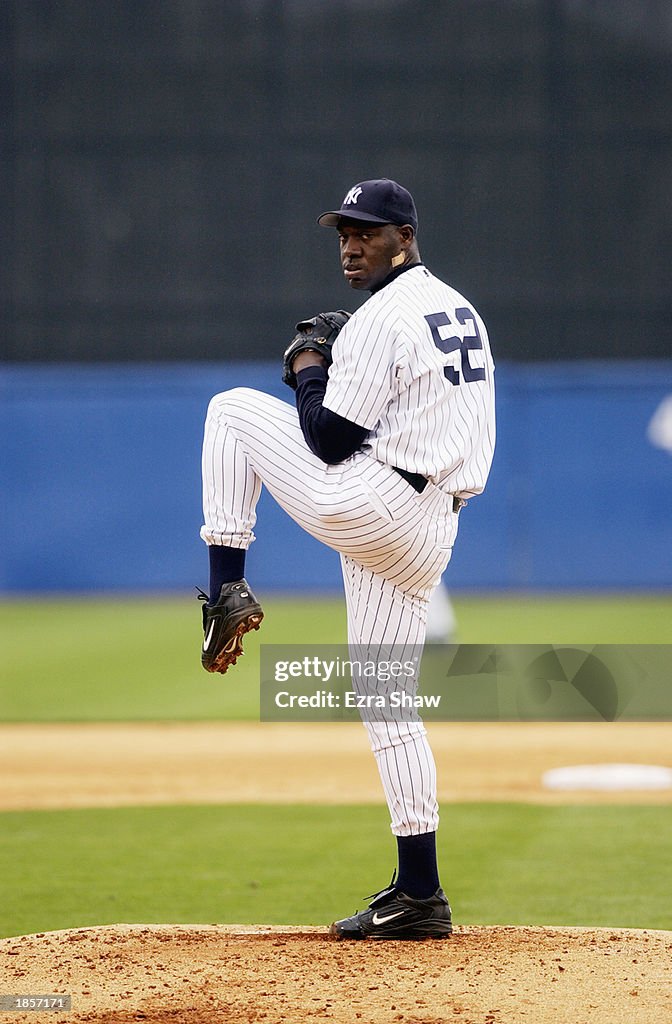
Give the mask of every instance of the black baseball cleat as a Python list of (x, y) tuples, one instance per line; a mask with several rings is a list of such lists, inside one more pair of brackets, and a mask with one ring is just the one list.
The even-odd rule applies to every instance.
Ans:
[(414, 899), (392, 885), (376, 894), (367, 909), (350, 917), (333, 923), (330, 927), (330, 934), (339, 939), (377, 939), (420, 940), (430, 938), (448, 938), (452, 932), (451, 908), (441, 887), (429, 899)]
[(263, 611), (244, 578), (240, 580), (223, 584), (217, 602), (213, 605), (207, 604), (207, 595), (200, 591), (200, 599), (205, 601), (203, 608), (203, 623), (204, 637), (201, 654), (201, 661), (204, 669), (209, 672), (225, 673), (230, 665), (234, 664), (239, 656), (243, 654), (242, 638), (245, 633), (258, 629), (264, 616)]

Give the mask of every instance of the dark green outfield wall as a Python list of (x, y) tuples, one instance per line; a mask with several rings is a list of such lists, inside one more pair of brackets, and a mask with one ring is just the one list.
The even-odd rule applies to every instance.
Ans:
[(3, 0), (0, 4), (0, 214), (3, 226), (0, 266), (0, 356), (6, 360), (137, 360), (274, 358), (298, 318), (324, 307), (356, 306), (360, 300), (340, 280), (333, 234), (316, 227), (315, 217), (362, 177), (395, 176), (414, 192), (419, 207), (421, 247), (426, 263), (476, 301), (490, 327), (497, 359), (670, 356), (672, 224), (672, 25), (666, 0), (118, 0)]

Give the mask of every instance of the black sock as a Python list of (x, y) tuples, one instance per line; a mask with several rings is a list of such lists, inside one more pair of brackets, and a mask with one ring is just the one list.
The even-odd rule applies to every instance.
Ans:
[(209, 604), (215, 604), (219, 598), (222, 584), (239, 580), (244, 578), (246, 550), (216, 545), (208, 546), (210, 569), (210, 577)]
[(432, 832), (418, 835), (397, 836), (398, 854), (398, 875), (395, 884), (401, 891), (416, 899), (426, 899), (434, 895), (439, 886), (439, 881), (436, 851), (436, 833)]

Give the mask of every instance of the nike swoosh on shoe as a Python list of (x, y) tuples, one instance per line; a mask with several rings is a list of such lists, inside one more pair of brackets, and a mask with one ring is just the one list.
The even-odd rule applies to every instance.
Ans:
[(372, 924), (379, 926), (384, 924), (394, 919), (404, 915), (405, 911), (403, 910), (398, 912), (397, 912), (381, 917), (378, 914), (378, 912), (374, 913), (372, 920)]
[(216, 622), (214, 617), (210, 624), (210, 627), (203, 643), (203, 650), (205, 651), (207, 650), (211, 640)]

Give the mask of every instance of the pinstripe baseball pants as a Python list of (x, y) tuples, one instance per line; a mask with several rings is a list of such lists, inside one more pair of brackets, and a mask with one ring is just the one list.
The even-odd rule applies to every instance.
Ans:
[[(423, 647), (428, 600), (449, 560), (457, 531), (458, 517), (452, 510), (452, 497), (429, 483), (420, 495), (390, 467), (361, 451), (336, 466), (323, 463), (306, 445), (295, 408), (271, 396), (246, 388), (237, 388), (215, 396), (210, 403), (205, 426), (202, 462), (204, 525), (200, 532), (205, 543), (246, 549), (254, 539), (255, 509), (263, 484), (281, 507), (308, 533), (340, 553), (346, 600), (349, 646), (369, 650), (379, 644), (394, 645), (395, 651)], [(390, 813), (393, 834), (403, 836), (435, 831), (438, 825), (435, 764), (423, 723), (416, 721), (364, 721), (379, 770)]]

